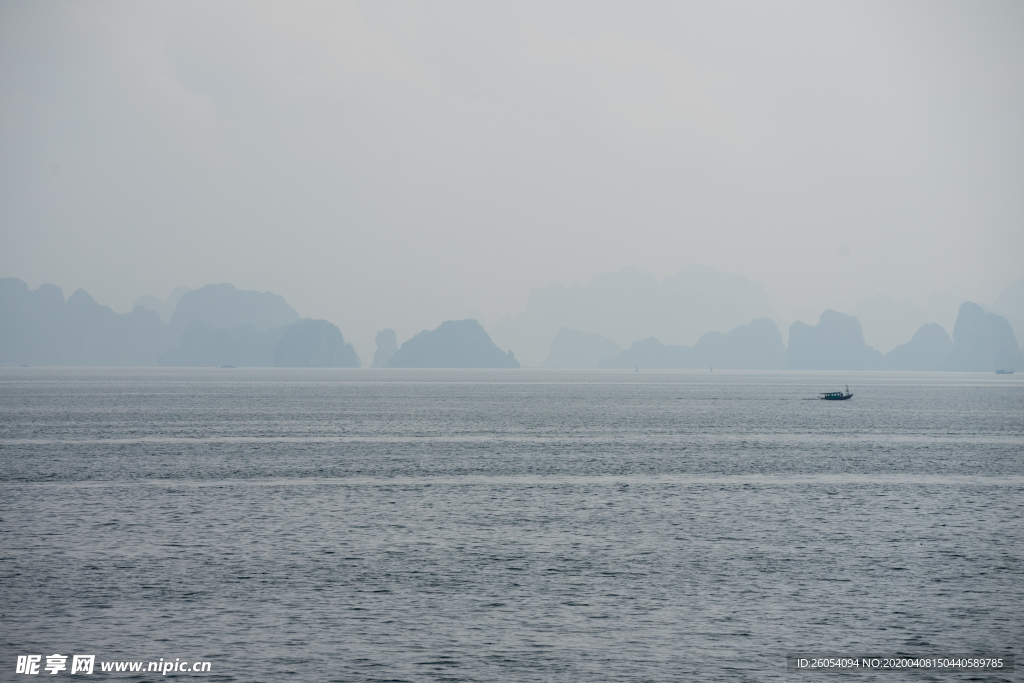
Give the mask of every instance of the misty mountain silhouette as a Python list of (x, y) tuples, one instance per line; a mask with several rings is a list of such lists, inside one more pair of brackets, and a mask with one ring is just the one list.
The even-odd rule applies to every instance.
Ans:
[(690, 265), (659, 281), (655, 275), (632, 268), (596, 275), (588, 284), (556, 285), (532, 290), (525, 310), (517, 316), (502, 318), (489, 332), (500, 346), (514, 348), (526, 365), (539, 365), (549, 354), (551, 341), (561, 327), (589, 331), (606, 337), (621, 345), (633, 340), (656, 337), (672, 344), (692, 344), (708, 330), (725, 330), (761, 317), (772, 317), (768, 295), (763, 286), (738, 275), (724, 273), (704, 266)]
[(232, 329), (250, 325), (262, 331), (288, 326), (296, 322), (300, 316), (281, 296), (268, 292), (237, 290), (232, 284), (210, 284), (195, 290), (187, 291), (181, 296), (170, 322), (170, 327), (179, 334), (196, 321), (201, 321), (214, 328)]
[(937, 371), (941, 370), (990, 372), (999, 369), (1024, 370), (1024, 359), (1011, 326), (1005, 318), (994, 313), (987, 313), (976, 303), (966, 302), (961, 305), (954, 327), (954, 333), (952, 341), (945, 330), (935, 323), (926, 324), (917, 331), (911, 341), (892, 350), (885, 358), (885, 368), (897, 370), (922, 370)]
[(818, 324), (813, 326), (799, 321), (793, 323), (790, 328), (787, 356), (789, 369), (804, 370), (874, 370), (883, 368), (882, 354), (865, 343), (860, 322), (854, 317), (829, 309), (820, 315)]
[(359, 367), (359, 359), (351, 344), (346, 344), (339, 329), (328, 321), (306, 318), (289, 326), (260, 330), (251, 324), (231, 329), (215, 328), (202, 321), (196, 321), (185, 330), (180, 346), (162, 355), (159, 360), (162, 366), (191, 367), (217, 367), (227, 365), (239, 367)]
[(935, 371), (952, 369), (953, 342), (943, 327), (937, 323), (927, 323), (919, 328), (910, 341), (895, 348), (884, 356), (884, 365), (886, 369), (897, 370)]
[(738, 326), (724, 335), (718, 332), (709, 332), (702, 336), (694, 348), (694, 357), (706, 365), (725, 369), (748, 370), (758, 369), (771, 370), (786, 368), (786, 348), (782, 341), (781, 333), (774, 321), (767, 318), (758, 318), (748, 324)]
[(446, 321), (433, 331), (424, 330), (407, 341), (388, 360), (387, 367), (414, 368), (519, 368), (520, 365), (511, 352), (503, 353), (475, 319)]
[(564, 327), (559, 329), (551, 343), (551, 349), (548, 357), (540, 367), (549, 368), (577, 369), (598, 368), (601, 362), (609, 360), (621, 352), (621, 348), (612, 340), (598, 334), (585, 332)]
[(274, 365), (281, 367), (359, 367), (360, 361), (351, 344), (346, 344), (338, 327), (325, 320), (315, 320), (307, 318), (300, 320), (286, 329), (273, 354)]
[(375, 338), (376, 348), (371, 367), (378, 368), (387, 367), (387, 361), (398, 351), (397, 337), (395, 331), (389, 327), (376, 334)]
[(118, 314), (108, 306), (100, 305), (83, 289), (78, 289), (68, 299), (65, 305), (70, 339), (77, 340), (71, 346), (65, 362), (70, 365), (104, 365), (119, 366), (152, 365), (159, 351), (171, 344), (170, 336), (156, 313), (137, 307), (129, 314)]
[(163, 366), (182, 367), (217, 367), (225, 365), (240, 367), (266, 367), (274, 365), (274, 353), (287, 328), (281, 327), (261, 331), (251, 324), (231, 329), (216, 328), (198, 319), (183, 331), (180, 346), (161, 355), (158, 363)]
[(926, 323), (920, 327), (910, 341), (895, 348), (883, 357), (864, 342), (859, 321), (854, 317), (828, 310), (823, 313), (816, 327), (797, 322), (791, 326), (788, 353), (789, 369), (838, 370), (859, 370), (886, 369), (895, 370), (992, 372), (997, 369), (1024, 369), (1024, 360), (1011, 326), (1003, 316), (986, 312), (976, 303), (966, 302), (961, 305), (955, 322), (953, 340), (938, 323)]
[(629, 349), (623, 351), (611, 359), (599, 363), (599, 368), (610, 369), (692, 369), (696, 367), (692, 357), (692, 347), (664, 344), (654, 337), (634, 342)]
[(986, 313), (977, 303), (965, 302), (961, 307), (954, 327), (953, 342), (952, 369), (964, 371), (993, 371), (997, 369), (1015, 369), (1024, 370), (1024, 362), (1021, 351), (1009, 322), (1002, 316), (992, 313)]
[[(328, 321), (307, 319), (265, 329), (257, 326), (298, 317), (294, 310), (278, 295), (236, 290), (232, 285), (212, 285), (183, 294), (174, 318), (178, 322), (192, 317), (192, 322), (179, 332), (162, 322), (159, 313), (139, 305), (129, 314), (120, 314), (96, 302), (85, 290), (79, 289), (65, 301), (61, 289), (47, 283), (32, 291), (21, 279), (2, 278), (0, 282), (0, 363), (35, 365), (127, 366), (221, 366), (358, 367), (359, 360), (351, 344), (345, 344), (339, 329)], [(232, 327), (225, 327), (240, 320), (253, 321)]]
[(70, 333), (67, 322), (64, 296), (59, 288), (51, 284), (44, 284), (35, 290), (29, 290), (26, 283), (17, 278), (1, 278), (0, 283), (0, 362), (7, 364), (64, 364), (69, 351)]
[(119, 314), (95, 301), (85, 290), (79, 289), (65, 302), (62, 290), (51, 284), (45, 284), (34, 290), (29, 290), (26, 283), (17, 278), (1, 278), (0, 283), (0, 363), (42, 365), (153, 366), (160, 355), (174, 344), (173, 336), (155, 312), (137, 307), (129, 314)]
[(992, 308), (994, 312), (1005, 317), (1011, 326), (1018, 342), (1024, 343), (1024, 277), (1004, 289), (997, 297)]
[(653, 337), (634, 343), (631, 348), (600, 364), (602, 368), (640, 369), (709, 369), (713, 367), (724, 369), (781, 369), (785, 367), (786, 358), (781, 333), (773, 321), (765, 317), (744, 325), (737, 326), (725, 334), (710, 332), (703, 335), (693, 347), (663, 344)]
[[(0, 278), (0, 363), (36, 365), (177, 366), (242, 366), (359, 367), (359, 358), (336, 326), (324, 320), (297, 319), (298, 314), (277, 294), (236, 290), (231, 284), (209, 285), (183, 294), (168, 326), (156, 311), (137, 305), (131, 313), (120, 314), (97, 302), (84, 290), (77, 290), (65, 301), (60, 288), (47, 283), (34, 290), (17, 278)], [(851, 370), (942, 370), (990, 372), (996, 369), (1024, 370), (1024, 356), (1008, 319), (965, 301), (957, 313), (952, 341), (941, 326), (931, 322), (920, 327), (910, 340), (883, 356), (865, 343), (859, 319), (830, 310), (823, 312), (817, 325), (793, 322), (788, 351), (774, 322), (764, 318), (733, 327), (728, 333), (707, 332), (693, 346), (667, 345), (651, 336), (616, 354), (616, 343), (607, 337), (570, 328), (557, 328), (545, 367), (680, 368)], [(476, 320), (447, 321), (433, 331), (423, 331), (398, 348), (393, 329), (380, 331), (374, 366), (407, 367), (520, 367), (511, 352), (503, 353)], [(1013, 308), (1016, 284), (1001, 294), (1002, 306)], [(173, 327), (191, 320), (180, 332)], [(648, 277), (636, 270), (628, 276)]]
[[(865, 343), (885, 353), (911, 338), (921, 325), (929, 321), (923, 309), (914, 303), (898, 300), (885, 295), (877, 295), (857, 305), (852, 314), (861, 322)], [(937, 322), (935, 318), (930, 319)]]
[(138, 298), (134, 303), (134, 307), (140, 307), (158, 312), (162, 322), (169, 324), (180, 298), (191, 289), (187, 287), (178, 287), (173, 290), (164, 302), (154, 296), (146, 295)]

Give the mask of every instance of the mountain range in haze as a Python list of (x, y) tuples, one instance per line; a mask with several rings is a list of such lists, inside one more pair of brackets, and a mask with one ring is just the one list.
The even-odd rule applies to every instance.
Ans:
[(656, 337), (670, 344), (692, 344), (703, 334), (711, 330), (724, 331), (757, 318), (774, 316), (767, 292), (762, 285), (738, 275), (723, 273), (705, 266), (691, 265), (659, 281), (654, 275), (633, 268), (597, 275), (587, 284), (555, 285), (533, 290), (523, 313), (503, 318), (489, 331), (500, 346), (514, 349), (518, 357), (527, 365), (540, 365), (549, 354), (549, 345), (562, 327), (605, 336), (621, 346), (641, 338)]
[(47, 284), (31, 291), (22, 280), (0, 278), (0, 364), (87, 366), (226, 366), (357, 367), (360, 360), (350, 344), (345, 344), (339, 329), (328, 321), (303, 319), (279, 296), (269, 293), (237, 290), (230, 284), (211, 285), (174, 295), (178, 300), (168, 322), (164, 322), (160, 312), (138, 305), (128, 314), (115, 313), (109, 306), (100, 305), (86, 291), (79, 289), (65, 301), (60, 288)]
[[(394, 329), (378, 332), (373, 367), (519, 367), (514, 351), (527, 365), (551, 368), (638, 368), (983, 370), (1024, 368), (1014, 325), (1024, 328), (1024, 279), (1003, 290), (993, 307), (1004, 316), (970, 302), (959, 304), (950, 296), (934, 295), (924, 308), (882, 296), (861, 303), (854, 316), (827, 309), (814, 326), (797, 321), (788, 328), (788, 345), (773, 318), (767, 293), (759, 283), (701, 266), (689, 266), (663, 281), (633, 268), (599, 275), (586, 285), (553, 286), (533, 291), (523, 313), (504, 317), (487, 332), (475, 319), (448, 321), (399, 345)], [(346, 344), (339, 328), (328, 321), (305, 319), (278, 294), (235, 289), (230, 283), (174, 290), (166, 300), (143, 296), (131, 312), (120, 315), (79, 289), (65, 300), (60, 289), (47, 283), (32, 291), (20, 279), (0, 278), (0, 363), (34, 365), (359, 367), (360, 360), (351, 344)], [(870, 340), (860, 317), (872, 321)]]

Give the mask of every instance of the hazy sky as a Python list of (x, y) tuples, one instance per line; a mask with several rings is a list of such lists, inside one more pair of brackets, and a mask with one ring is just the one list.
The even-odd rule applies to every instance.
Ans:
[(521, 310), (532, 287), (587, 280), (596, 273), (633, 266), (664, 276), (694, 262), (762, 281), (782, 316), (815, 318), (823, 307), (846, 308), (879, 293), (916, 301), (937, 289), (988, 303), (1024, 270), (1024, 3), (1019, 2), (560, 2), (313, 3), (289, 2), (2, 2), (0, 8), (0, 274), (89, 292), (123, 311), (142, 293), (165, 297), (175, 286), (221, 282), (282, 294), (302, 315), (329, 318), (366, 357), (377, 329), (395, 327), (400, 338), (475, 309), (488, 323)]

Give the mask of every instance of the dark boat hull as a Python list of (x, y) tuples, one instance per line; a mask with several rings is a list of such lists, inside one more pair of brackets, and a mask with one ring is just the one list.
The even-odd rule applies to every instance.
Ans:
[(820, 396), (821, 400), (846, 400), (852, 398), (853, 394), (852, 393), (846, 394), (835, 396)]

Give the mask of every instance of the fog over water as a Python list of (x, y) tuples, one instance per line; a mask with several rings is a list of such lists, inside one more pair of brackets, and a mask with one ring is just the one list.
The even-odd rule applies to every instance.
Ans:
[[(0, 276), (20, 277), (34, 288), (51, 281), (69, 295), (79, 287), (122, 312), (145, 294), (165, 301), (177, 287), (221, 283), (280, 294), (304, 316), (329, 319), (366, 359), (380, 330), (394, 328), (399, 340), (472, 312), (488, 329), (524, 311), (534, 288), (589, 282), (594, 276), (632, 266), (663, 281), (693, 263), (744, 276), (764, 286), (780, 330), (832, 308), (863, 317), (868, 342), (885, 352), (924, 322), (950, 323), (963, 299), (991, 305), (1022, 272), (1024, 175), (1024, 7), (1015, 2), (681, 3), (440, 3), (112, 3), (11, 2), (0, 5)], [(923, 313), (915, 323), (880, 323), (876, 334), (866, 320), (885, 321), (910, 304)]]
[[(0, 682), (14, 679), (17, 657), (96, 654), (96, 661), (208, 661), (210, 681), (788, 681), (786, 653), (1020, 655), (1024, 629), (1024, 3), (1006, 0), (606, 2), (172, 1), (11, 0), (0, 3)], [(959, 680), (1014, 681), (1007, 671), (956, 676)]]

